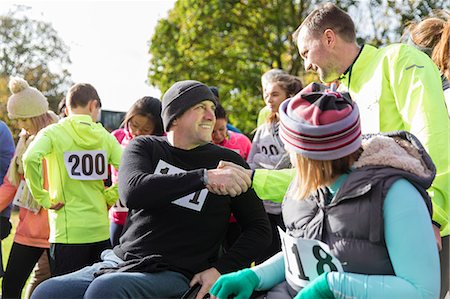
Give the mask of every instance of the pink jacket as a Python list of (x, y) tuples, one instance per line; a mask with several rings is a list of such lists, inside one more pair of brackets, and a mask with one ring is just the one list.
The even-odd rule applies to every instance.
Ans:
[[(36, 214), (29, 210), (21, 207), (19, 213), (19, 221), (14, 238), (14, 242), (23, 245), (42, 248), (49, 248), (49, 227), (47, 210), (43, 208)], [(0, 210), (5, 209), (13, 200), (18, 187), (11, 184), (6, 175), (3, 183), (0, 187)], [(46, 168), (44, 164), (44, 188), (47, 189), (48, 185)]]
[[(125, 223), (128, 212), (120, 211), (117, 203), (109, 209), (109, 218), (111, 222), (121, 225), (124, 225)], [(116, 130), (111, 133), (116, 138), (123, 148), (127, 146), (133, 137), (130, 133), (126, 128), (121, 128)], [(118, 180), (118, 171), (113, 167), (111, 167), (111, 181), (116, 184)]]
[(228, 132), (229, 138), (225, 138), (219, 145), (226, 148), (230, 149), (236, 152), (241, 155), (244, 159), (245, 160), (247, 160), (250, 150), (252, 145), (250, 139), (243, 134), (235, 132), (229, 131)]

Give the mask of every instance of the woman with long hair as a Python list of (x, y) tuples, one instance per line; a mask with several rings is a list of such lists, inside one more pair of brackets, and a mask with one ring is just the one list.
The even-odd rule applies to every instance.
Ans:
[[(48, 110), (48, 102), (44, 95), (37, 89), (29, 86), (25, 80), (17, 77), (12, 77), (9, 82), (9, 87), (12, 94), (9, 98), (7, 104), (8, 118), (16, 120), (21, 130), (15, 152), (3, 184), (0, 188), (0, 210), (7, 208), (12, 202), (20, 207), (19, 214), (19, 220), (10, 254), (7, 262), (6, 271), (2, 284), (2, 298), (21, 298), (21, 292), (34, 266), (38, 263), (28, 288), (26, 298), (30, 297), (33, 290), (42, 281), (50, 277), (50, 271), (48, 257), (49, 239), (49, 228), (47, 212), (36, 203), (28, 189), (25, 181), (22, 160), (22, 156), (39, 131), (49, 125), (56, 122), (58, 118), (54, 112)], [(47, 187), (47, 175), (45, 169), (42, 175), (44, 187)]]
[[(301, 89), (302, 85), (299, 79), (291, 75), (283, 73), (280, 73), (266, 78), (264, 88), (264, 100), (269, 113), (267, 117), (266, 122), (258, 127), (252, 141), (252, 146), (247, 161), (251, 169), (283, 169), (291, 167), (288, 154), (285, 150), (279, 135), (279, 117), (278, 108), (282, 102), (298, 93)], [(256, 261), (257, 264), (262, 262), (280, 250), (281, 243), (278, 235), (277, 226), (284, 228), (281, 213), (281, 203), (271, 198), (262, 198), (264, 206), (268, 215), (271, 224), (273, 236), (271, 245), (261, 253), (261, 255)]]

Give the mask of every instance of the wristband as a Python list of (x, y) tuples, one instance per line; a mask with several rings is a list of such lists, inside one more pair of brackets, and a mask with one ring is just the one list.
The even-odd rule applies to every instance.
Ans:
[(205, 186), (208, 185), (208, 171), (205, 167), (205, 169), (203, 169), (203, 175), (201, 179), (203, 183)]

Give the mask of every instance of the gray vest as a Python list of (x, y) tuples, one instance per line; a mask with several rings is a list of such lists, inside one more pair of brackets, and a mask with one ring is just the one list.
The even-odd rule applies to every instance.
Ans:
[(422, 185), (416, 182), (417, 177), (404, 171), (387, 167), (368, 166), (352, 171), (335, 196), (327, 206), (325, 201), (329, 195), (328, 189), (320, 189), (314, 194), (305, 200), (298, 200), (286, 198), (283, 202), (283, 217), (288, 234), (297, 237), (320, 240), (328, 244), (332, 254), (340, 260), (345, 272), (377, 275), (395, 275), (389, 256), (384, 239), (383, 202), (389, 188), (397, 179), (406, 178), (420, 191), (431, 213), (431, 200)]

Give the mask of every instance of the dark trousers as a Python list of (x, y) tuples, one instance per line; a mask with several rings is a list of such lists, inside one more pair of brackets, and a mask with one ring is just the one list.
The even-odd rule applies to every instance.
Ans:
[(21, 294), (25, 284), (34, 267), (43, 253), (43, 252), (48, 250), (44, 248), (35, 247), (23, 245), (14, 242), (12, 246), (8, 260), (5, 276), (3, 277), (2, 288), (2, 298), (21, 298)]
[(111, 222), (110, 225), (110, 239), (112, 246), (113, 247), (119, 244), (119, 243), (120, 235), (121, 237), (123, 231), (124, 225), (118, 224), (114, 222)]
[(282, 214), (274, 215), (276, 214), (271, 214), (267, 213), (269, 219), (272, 231), (272, 242), (262, 253), (255, 261), (255, 264), (260, 264), (277, 253), (281, 251), (281, 242), (278, 231), (278, 226), (284, 230), (285, 232), (285, 226), (282, 218)]
[(91, 265), (101, 260), (100, 256), (103, 250), (111, 248), (110, 239), (107, 240), (93, 243), (77, 244), (70, 244), (54, 243), (50, 244), (50, 264), (52, 276), (57, 276), (62, 275), (76, 271), (86, 266)]
[(449, 290), (450, 279), (449, 275), (450, 261), (450, 255), (449, 257), (450, 249), (450, 236), (446, 236), (442, 238), (442, 249), (439, 254), (440, 256), (441, 278), (441, 284), (440, 299), (445, 298), (446, 295)]

